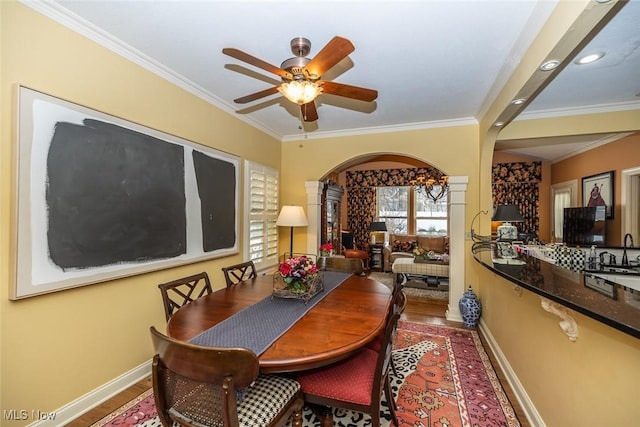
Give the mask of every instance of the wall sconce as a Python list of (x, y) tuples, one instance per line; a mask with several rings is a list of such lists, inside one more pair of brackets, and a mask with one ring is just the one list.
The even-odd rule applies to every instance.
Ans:
[(485, 210), (480, 210), (474, 217), (472, 220), (470, 233), (471, 239), (472, 239), (474, 243), (490, 242), (492, 237), (488, 236), (484, 236), (476, 234), (474, 230), (474, 224), (478, 216), (481, 214), (487, 215), (489, 211)]

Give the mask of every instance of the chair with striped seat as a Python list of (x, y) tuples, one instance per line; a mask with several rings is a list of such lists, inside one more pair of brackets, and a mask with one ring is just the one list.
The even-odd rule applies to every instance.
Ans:
[(302, 427), (302, 411), (304, 403), (299, 383), (293, 379), (274, 375), (259, 375), (259, 364), (256, 354), (245, 348), (204, 347), (176, 340), (166, 336), (151, 327), (152, 340), (156, 353), (153, 359), (152, 374), (154, 397), (158, 415), (163, 426), (170, 427), (174, 422), (181, 426), (196, 426), (239, 427), (284, 426), (290, 419), (293, 427)]
[[(391, 349), (400, 313), (393, 313), (387, 320), (381, 350), (377, 352), (367, 348), (344, 360), (325, 367), (299, 374), (298, 379), (302, 389), (306, 403), (328, 407), (337, 407), (362, 412), (370, 415), (372, 427), (380, 427), (380, 404), (381, 396), (383, 389), (388, 403), (393, 425), (397, 426), (396, 407), (389, 380), (389, 369), (391, 357)], [(321, 420), (322, 427), (329, 427), (333, 425), (331, 411), (326, 411)]]

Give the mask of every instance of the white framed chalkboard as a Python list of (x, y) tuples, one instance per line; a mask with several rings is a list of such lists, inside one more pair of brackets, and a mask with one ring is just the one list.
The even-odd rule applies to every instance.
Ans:
[(15, 282), (10, 298), (18, 299), (227, 255), (238, 253), (238, 221), (239, 159), (235, 156), (24, 87), (19, 85), (17, 113), (17, 186)]

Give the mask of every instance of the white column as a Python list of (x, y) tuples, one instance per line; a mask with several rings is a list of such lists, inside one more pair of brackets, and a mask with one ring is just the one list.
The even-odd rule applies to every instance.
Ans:
[(307, 228), (307, 246), (306, 253), (313, 254), (317, 254), (321, 239), (320, 232), (321, 234), (321, 204), (322, 192), (324, 187), (324, 183), (317, 181), (306, 181), (305, 186), (307, 194), (307, 218), (309, 224)]
[(448, 320), (461, 322), (462, 319), (458, 303), (464, 292), (465, 288), (465, 225), (466, 193), (468, 182), (468, 176), (449, 176), (448, 204), (448, 225), (450, 262), (449, 269), (449, 302), (446, 317)]

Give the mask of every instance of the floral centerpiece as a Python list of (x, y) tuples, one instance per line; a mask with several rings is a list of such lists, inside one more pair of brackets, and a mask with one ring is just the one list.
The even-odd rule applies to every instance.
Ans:
[(416, 247), (413, 251), (414, 258), (414, 262), (422, 262), (436, 258), (435, 254), (433, 251), (420, 247)]
[(332, 243), (327, 243), (323, 244), (319, 247), (320, 255), (321, 256), (329, 256), (331, 255), (333, 250), (333, 246)]
[(317, 266), (311, 258), (306, 256), (296, 256), (288, 259), (280, 264), (278, 270), (274, 275), (274, 286), (273, 295), (278, 297), (303, 299), (307, 301), (314, 295), (323, 289), (322, 275)]

